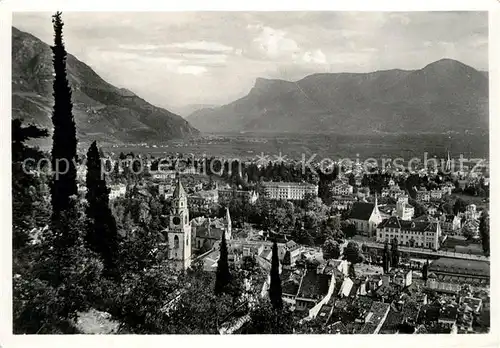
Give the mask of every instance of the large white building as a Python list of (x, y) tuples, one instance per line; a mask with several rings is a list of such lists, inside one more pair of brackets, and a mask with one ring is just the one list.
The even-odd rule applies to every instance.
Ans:
[(273, 200), (303, 200), (306, 194), (318, 195), (318, 186), (313, 184), (305, 183), (283, 182), (264, 182), (263, 186), (265, 190), (267, 198)]
[(403, 220), (396, 216), (394, 216), (382, 221), (377, 228), (376, 239), (377, 242), (383, 243), (386, 241), (391, 242), (395, 237), (400, 245), (411, 247), (419, 247), (432, 249), (436, 250), (439, 249), (439, 238), (441, 234), (441, 228), (439, 222), (433, 221), (418, 221), (414, 220), (408, 221)]

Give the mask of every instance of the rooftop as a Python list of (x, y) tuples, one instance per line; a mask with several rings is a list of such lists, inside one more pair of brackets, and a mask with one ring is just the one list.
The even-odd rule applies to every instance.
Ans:
[(383, 322), (390, 309), (390, 305), (386, 303), (378, 302), (373, 302), (373, 303), (367, 315), (365, 320), (365, 324), (359, 333), (364, 334), (374, 334), (379, 324)]
[(349, 217), (350, 219), (367, 220), (370, 218), (375, 206), (374, 205), (373, 203), (357, 202), (355, 202), (352, 207)]
[(329, 287), (329, 282), (332, 277), (327, 275), (321, 274), (317, 274), (317, 271), (314, 269), (310, 269), (304, 276), (300, 287), (298, 296), (304, 298), (319, 299), (326, 295)]
[(402, 220), (396, 216), (392, 216), (391, 218), (385, 219), (379, 224), (378, 228), (396, 228), (404, 230), (422, 232), (427, 232), (425, 231), (433, 232), (437, 230), (437, 223), (423, 220), (410, 220), (412, 221)]
[(334, 334), (348, 334), (348, 331), (344, 324), (342, 322), (338, 321), (339, 322), (334, 323), (328, 327), (328, 329), (329, 333)]
[(271, 181), (269, 182), (263, 182), (262, 184), (264, 187), (269, 186), (279, 186), (283, 187), (286, 186), (298, 186), (310, 188), (314, 188), (318, 186), (316, 185), (304, 182), (275, 182)]
[(430, 272), (444, 272), (467, 275), (473, 275), (477, 276), (490, 277), (490, 266), (489, 262), (483, 261), (469, 260), (461, 259), (443, 258), (434, 261), (430, 264), (429, 269)]

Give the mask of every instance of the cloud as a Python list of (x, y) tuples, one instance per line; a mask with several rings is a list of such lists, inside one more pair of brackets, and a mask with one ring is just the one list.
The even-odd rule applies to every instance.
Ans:
[(189, 65), (187, 66), (179, 66), (177, 69), (177, 71), (181, 74), (201, 75), (202, 74), (208, 71), (207, 70), (205, 67), (199, 66), (195, 66)]
[(312, 63), (323, 64), (327, 63), (326, 57), (324, 53), (319, 49), (316, 50), (312, 52), (309, 51), (304, 53), (303, 58), (304, 61), (308, 63)]
[(321, 49), (306, 50), (295, 40), (289, 37), (288, 33), (284, 30), (280, 29), (275, 29), (271, 27), (257, 24), (247, 26), (248, 29), (257, 33), (257, 35), (253, 40), (260, 52), (264, 54), (265, 57), (272, 60), (289, 61), (299, 64), (304, 63), (323, 64), (327, 63), (327, 58)]
[(189, 42), (173, 43), (164, 46), (167, 48), (176, 48), (188, 50), (196, 50), (212, 52), (220, 52), (229, 53), (234, 51), (234, 48), (217, 42), (199, 41), (187, 41)]
[(120, 49), (134, 51), (146, 51), (159, 49), (162, 46), (150, 44), (119, 44), (118, 47)]
[(286, 37), (288, 35), (285, 31), (261, 25), (249, 25), (248, 28), (257, 32), (258, 34), (253, 41), (261, 51), (263, 53), (269, 58), (273, 59), (282, 58), (290, 58), (299, 53), (299, 48), (297, 42), (290, 38)]

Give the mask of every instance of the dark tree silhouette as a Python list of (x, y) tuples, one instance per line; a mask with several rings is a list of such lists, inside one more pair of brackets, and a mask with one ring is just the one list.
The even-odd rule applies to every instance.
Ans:
[(397, 268), (399, 264), (399, 259), (400, 257), (398, 247), (398, 241), (396, 237), (391, 241), (391, 255), (392, 253), (391, 263), (392, 267), (393, 267)]
[(363, 261), (363, 257), (359, 246), (356, 242), (352, 241), (350, 241), (347, 245), (344, 250), (344, 257), (349, 263), (350, 261), (350, 267), (349, 272), (352, 277), (355, 277), (355, 264), (356, 264)]
[(485, 255), (489, 256), (490, 252), (490, 233), (489, 220), (489, 216), (488, 212), (484, 211), (480, 219), (479, 230), (480, 235), (483, 248)]
[(54, 103), (52, 115), (52, 122), (54, 127), (53, 134), (52, 157), (52, 169), (54, 172), (52, 180), (51, 189), (52, 204), (53, 210), (52, 214), (53, 220), (58, 218), (61, 212), (69, 208), (71, 202), (70, 197), (77, 194), (76, 173), (75, 161), (77, 154), (77, 147), (76, 128), (72, 112), (72, 103), (71, 99), (72, 95), (67, 76), (66, 67), (66, 60), (67, 54), (64, 46), (62, 33), (63, 25), (60, 12), (57, 12), (52, 18), (54, 33), (54, 46), (51, 46), (53, 54), (53, 64), (55, 76), (53, 83), (53, 91)]
[(279, 269), (279, 262), (278, 249), (276, 241), (274, 241), (272, 249), (272, 259), (270, 275), (270, 286), (269, 293), (270, 299), (274, 309), (280, 309), (283, 307), (282, 296), (282, 289), (280, 276)]
[(87, 156), (87, 164), (86, 187), (87, 185), (86, 199), (88, 203), (86, 211), (88, 222), (86, 239), (90, 249), (96, 252), (102, 257), (107, 275), (116, 275), (116, 262), (118, 255), (118, 233), (115, 219), (109, 206), (109, 193), (102, 168), (100, 155), (95, 140), (88, 149)]
[(323, 254), (323, 258), (326, 260), (332, 259), (336, 259), (340, 257), (341, 252), (339, 244), (333, 239), (332, 240), (331, 238), (326, 240), (322, 247)]
[(230, 289), (231, 279), (231, 275), (229, 270), (228, 257), (228, 252), (226, 240), (225, 233), (222, 233), (221, 243), (220, 248), (220, 255), (217, 266), (215, 286), (215, 294), (220, 295), (224, 293), (228, 293)]
[(390, 251), (388, 242), (387, 241), (384, 243), (383, 258), (383, 269), (384, 273), (388, 273), (390, 269), (392, 254), (391, 256), (391, 251)]
[(428, 270), (429, 264), (428, 259), (424, 265), (423, 264), (422, 273), (422, 279), (425, 281), (423, 282), (427, 282), (428, 276)]

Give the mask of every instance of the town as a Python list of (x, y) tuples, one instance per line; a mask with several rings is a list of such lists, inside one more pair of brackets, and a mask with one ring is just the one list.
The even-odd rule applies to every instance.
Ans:
[[(139, 156), (109, 153), (103, 155), (103, 166), (114, 168), (108, 176), (110, 205), (119, 222), (151, 226), (161, 237), (154, 249), (159, 267), (180, 272), (196, 267), (203, 272), (216, 273), (221, 255), (221, 241), (226, 242), (228, 266), (233, 269), (247, 270), (245, 280), (248, 292), (265, 298), (269, 287), (274, 241), (277, 246), (283, 302), (289, 307), (297, 324), (294, 330), (315, 333), (470, 333), (487, 331), (489, 320), (489, 232), (486, 224), (488, 205), (488, 171), (442, 173), (450, 169), (452, 160), (448, 157), (443, 168), (395, 171), (390, 168), (335, 167), (329, 175), (300, 174), (296, 162), (259, 164), (251, 161), (242, 163), (243, 170), (229, 174), (227, 162), (222, 175), (199, 173), (194, 165), (178, 170), (158, 170), (159, 159), (144, 160)], [(229, 317), (219, 328), (220, 333), (236, 333), (244, 331), (248, 313)], [(85, 196), (86, 166), (77, 172), (80, 195)], [(169, 157), (171, 163), (182, 161), (176, 154)], [(142, 172), (135, 174), (134, 168), (141, 161)], [(175, 306), (176, 299), (164, 305)]]

